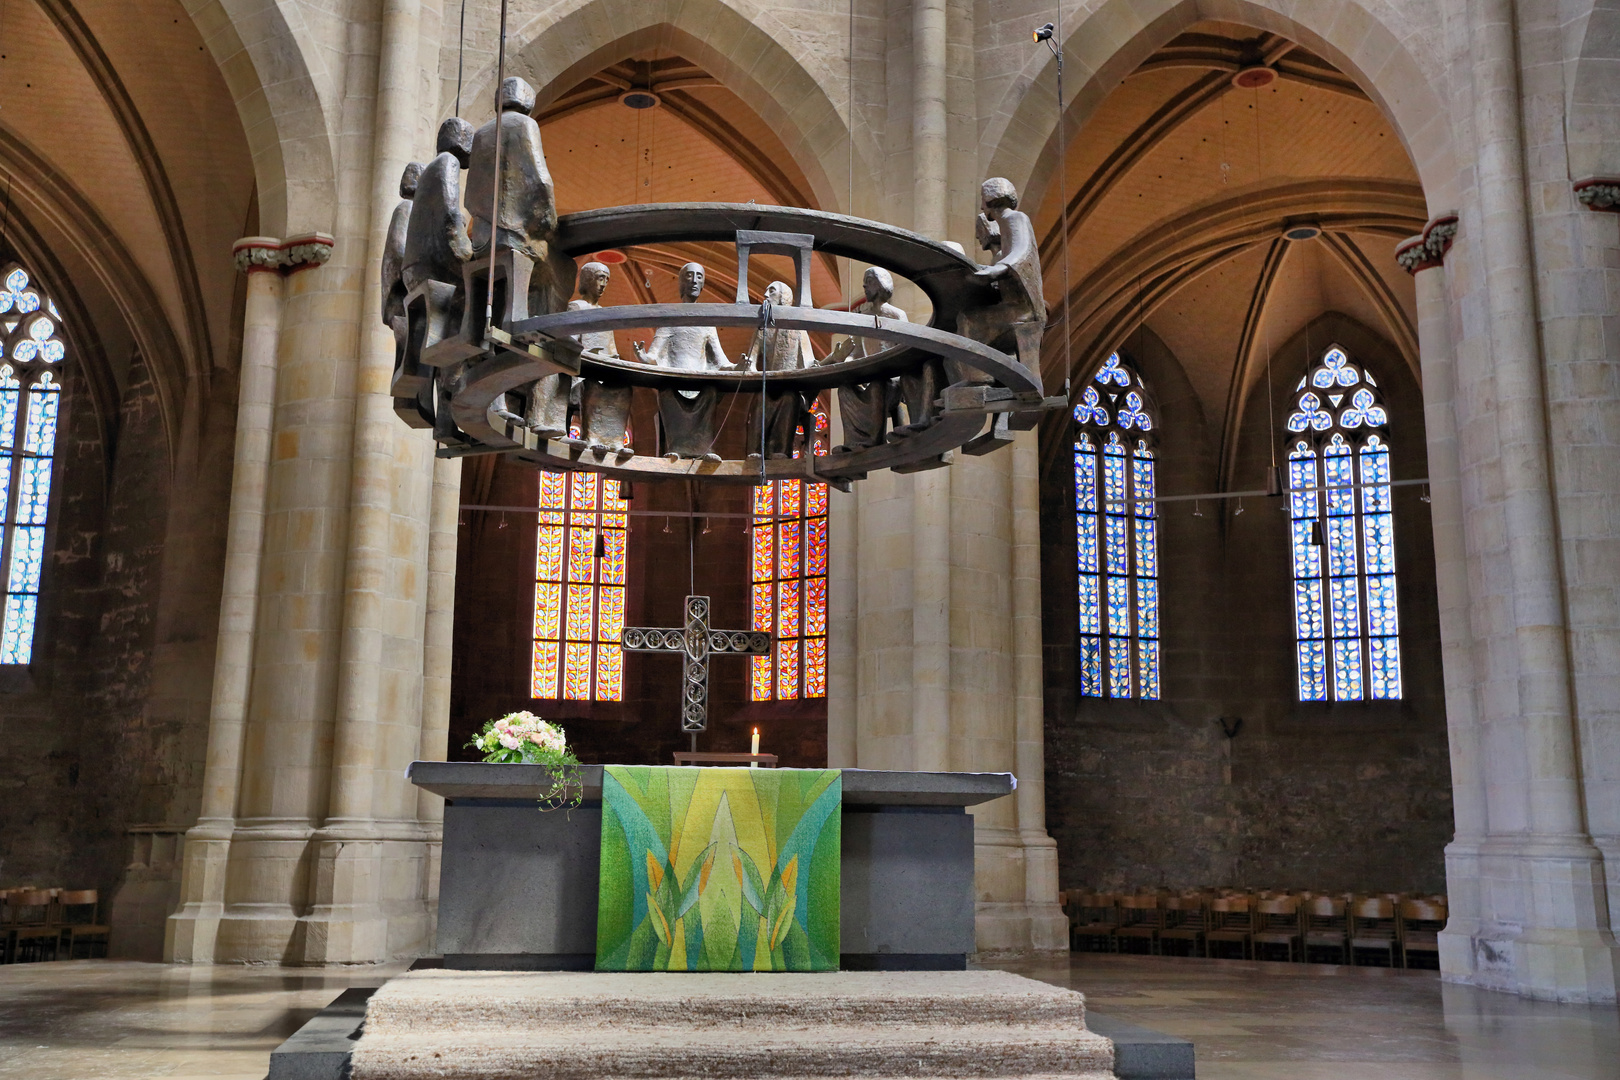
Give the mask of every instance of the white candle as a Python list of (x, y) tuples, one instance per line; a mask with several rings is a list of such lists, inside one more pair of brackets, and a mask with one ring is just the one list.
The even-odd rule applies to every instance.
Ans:
[[(760, 751), (760, 740), (758, 727), (753, 729), (751, 754), (758, 755)], [(750, 761), (750, 767), (757, 767), (758, 761)]]

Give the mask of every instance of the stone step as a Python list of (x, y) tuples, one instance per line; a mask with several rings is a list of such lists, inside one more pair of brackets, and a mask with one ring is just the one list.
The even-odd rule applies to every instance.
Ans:
[(728, 1026), (623, 1029), (606, 1025), (541, 1032), (531, 1029), (501, 1033), (440, 1028), (419, 1033), (365, 1033), (352, 1054), (353, 1080), (421, 1080), (460, 1077), (500, 1080), (523, 1077), (550, 1080), (685, 1080), (697, 1078), (771, 1078), (926, 1076), (961, 1078), (1002, 1078), (1112, 1076), (1113, 1046), (1107, 1039), (1080, 1029), (1057, 1031), (1042, 1028), (993, 1025), (884, 1025), (820, 1024), (793, 1029), (751, 1023)]
[(851, 972), (820, 974), (751, 974), (497, 973), (427, 970), (394, 980), (369, 1001), (367, 1030), (409, 1032), (422, 1026), (514, 1032), (539, 1028), (593, 1026), (706, 1028), (717, 1025), (872, 1024), (899, 1025), (1005, 1025), (1084, 1030), (1084, 999), (1080, 994), (997, 971), (951, 973)]

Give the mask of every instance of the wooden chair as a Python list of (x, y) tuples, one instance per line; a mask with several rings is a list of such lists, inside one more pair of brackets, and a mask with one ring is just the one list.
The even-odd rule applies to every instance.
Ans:
[(1350, 963), (1357, 964), (1357, 953), (1380, 952), (1385, 957), (1383, 966), (1395, 967), (1399, 951), (1399, 929), (1396, 904), (1385, 895), (1358, 898), (1348, 906), (1349, 928), (1348, 933)]
[(1345, 899), (1319, 895), (1302, 905), (1302, 959), (1309, 963), (1312, 949), (1334, 949), (1337, 955), (1334, 963), (1348, 962), (1348, 925)]
[(1120, 922), (1115, 931), (1114, 938), (1117, 951), (1124, 952), (1126, 940), (1143, 940), (1150, 955), (1155, 952), (1158, 935), (1162, 927), (1162, 899), (1157, 894), (1142, 894), (1134, 896), (1119, 897)]
[(1215, 945), (1235, 943), (1239, 945), (1242, 958), (1248, 959), (1252, 954), (1252, 935), (1254, 928), (1253, 899), (1246, 895), (1229, 895), (1211, 900), (1209, 907), (1209, 927), (1205, 935), (1205, 956), (1213, 955)]
[(1167, 897), (1163, 903), (1163, 925), (1159, 933), (1160, 953), (1166, 955), (1166, 944), (1171, 941), (1186, 941), (1188, 957), (1208, 953), (1204, 939), (1209, 927), (1208, 905), (1212, 899), (1206, 895), (1194, 893), (1177, 897)]
[(20, 962), (46, 959), (46, 952), (53, 961), (58, 956), (59, 929), (54, 923), (55, 910), (50, 890), (15, 890), (5, 900), (12, 916), (7, 929), (5, 962)]
[(57, 902), (60, 915), (60, 929), (66, 958), (73, 959), (82, 955), (86, 958), (106, 957), (110, 935), (110, 927), (99, 923), (99, 895), (97, 889), (84, 890), (65, 890), (59, 894)]
[(1411, 953), (1434, 957), (1434, 967), (1438, 969), (1438, 933), (1444, 929), (1448, 916), (1447, 906), (1443, 901), (1438, 903), (1431, 900), (1407, 899), (1400, 906), (1402, 967), (1412, 968)]
[(1121, 921), (1114, 894), (1071, 893), (1069, 913), (1071, 950), (1111, 952), (1115, 947), (1114, 935)]
[(1258, 901), (1256, 905), (1256, 927), (1251, 939), (1255, 959), (1266, 959), (1262, 952), (1263, 948), (1281, 946), (1286, 950), (1286, 961), (1295, 961), (1295, 951), (1301, 940), (1300, 900), (1296, 897), (1282, 896)]

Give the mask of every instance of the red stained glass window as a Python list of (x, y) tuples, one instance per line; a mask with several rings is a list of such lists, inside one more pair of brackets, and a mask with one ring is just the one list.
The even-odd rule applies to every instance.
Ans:
[[(753, 629), (772, 632), (777, 639), (774, 655), (751, 659), (750, 696), (755, 701), (826, 697), (827, 657), (828, 492), (826, 484), (784, 479), (754, 488), (750, 575)], [(827, 453), (829, 428), (825, 406), (817, 399), (804, 431), (815, 454)]]
[(623, 659), (619, 641), (624, 622), (628, 515), (629, 504), (621, 498), (618, 481), (587, 472), (563, 473), (541, 472), (540, 479), (531, 696), (538, 699), (620, 701), (623, 694)]

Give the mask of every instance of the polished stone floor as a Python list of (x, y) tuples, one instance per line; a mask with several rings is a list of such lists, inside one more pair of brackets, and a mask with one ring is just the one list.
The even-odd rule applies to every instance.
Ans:
[(1442, 983), (1437, 973), (1283, 963), (1075, 954), (1067, 965), (1003, 965), (1028, 976), (1085, 991), (1090, 1010), (1194, 1041), (1199, 1080), (1620, 1080), (1620, 1008), (1543, 1003)]
[[(1068, 964), (1000, 966), (1046, 981), (1083, 990), (1096, 1011), (1194, 1040), (1200, 1080), (1620, 1080), (1620, 1009), (1539, 1003), (1442, 984), (1434, 974), (1321, 966), (1076, 954)], [(270, 1050), (347, 986), (378, 985), (400, 967), (341, 969), (250, 967), (186, 968), (115, 960), (0, 966), (0, 1078), (43, 1080), (122, 1080), (147, 1077), (263, 1080)]]

